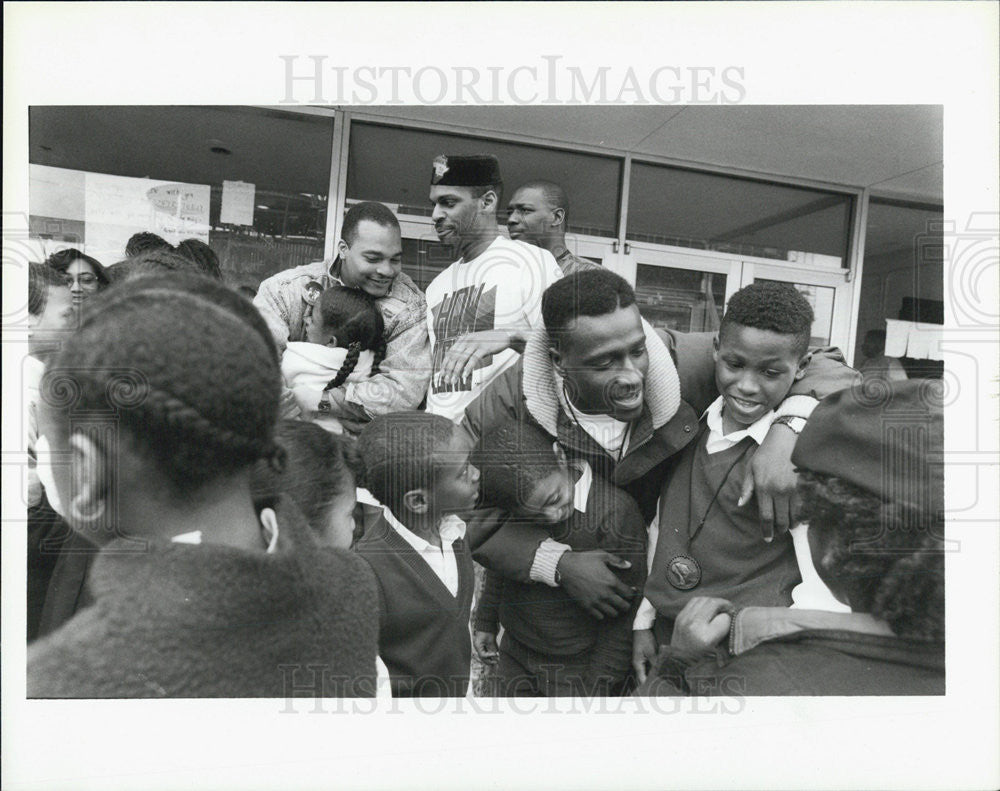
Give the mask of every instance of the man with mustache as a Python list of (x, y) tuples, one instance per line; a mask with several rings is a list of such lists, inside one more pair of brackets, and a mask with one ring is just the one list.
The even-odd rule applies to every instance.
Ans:
[(503, 237), (497, 225), (497, 210), (504, 189), (497, 159), (489, 155), (459, 156), (441, 155), (434, 160), (429, 198), (433, 206), (432, 217), (439, 240), (452, 246), (459, 259), (436, 277), (427, 288), (428, 328), (432, 350), (432, 376), (427, 398), (427, 411), (458, 421), (475, 395), (517, 361), (529, 336), (541, 327), (541, 298), (546, 288), (563, 274), (549, 251)]
[[(697, 436), (698, 417), (717, 397), (712, 350), (714, 333), (677, 333), (656, 331), (641, 319), (632, 287), (620, 276), (602, 269), (565, 276), (546, 291), (541, 304), (545, 330), (531, 335), (519, 362), (493, 381), (467, 409), (463, 426), (478, 441), (496, 421), (513, 418), (540, 426), (573, 459), (584, 460), (634, 498), (647, 525), (654, 521), (658, 500), (673, 457)], [(475, 558), (486, 567), (509, 579), (561, 585), (573, 599), (596, 618), (612, 617), (628, 609), (637, 593), (621, 582), (612, 570), (625, 562), (601, 550), (578, 552), (551, 540), (542, 528), (504, 521), (496, 512), (482, 511), (468, 524)], [(773, 425), (753, 459), (741, 489), (743, 505), (755, 491), (764, 542), (790, 526), (795, 477), (790, 458), (797, 434), (786, 424)], [(845, 365), (838, 349), (812, 350), (801, 378), (795, 382), (776, 415), (807, 418), (818, 399), (856, 383), (857, 373)]]
[(581, 271), (599, 268), (599, 264), (576, 255), (569, 250), (566, 243), (566, 231), (568, 226), (569, 204), (565, 190), (554, 182), (538, 180), (526, 183), (515, 191), (508, 206), (508, 231), (512, 239), (527, 242), (549, 251), (554, 257), (564, 274), (569, 275)]

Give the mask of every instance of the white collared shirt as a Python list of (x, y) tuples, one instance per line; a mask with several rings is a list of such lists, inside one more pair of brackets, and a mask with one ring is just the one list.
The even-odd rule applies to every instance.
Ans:
[[(775, 410), (770, 410), (748, 427), (724, 435), (722, 416), (724, 405), (724, 398), (720, 395), (703, 413), (709, 432), (706, 441), (706, 451), (709, 455), (729, 449), (747, 437), (751, 437), (757, 445), (761, 444), (766, 436), (776, 415)], [(655, 607), (644, 597), (633, 622), (633, 630), (652, 629), (656, 614)], [(659, 508), (649, 533), (649, 545), (647, 557), (648, 570), (651, 570), (658, 537)]]
[(558, 400), (563, 412), (585, 432), (590, 436), (607, 452), (613, 456), (622, 456), (627, 450), (627, 445), (630, 439), (628, 422), (618, 420), (610, 415), (600, 414), (585, 414), (575, 409), (567, 401), (563, 392), (562, 380), (557, 374), (553, 374), (556, 380), (556, 392)]
[(706, 410), (703, 416), (709, 429), (709, 433), (706, 444), (706, 452), (710, 455), (727, 449), (735, 445), (749, 435), (759, 446), (766, 436), (776, 415), (775, 410), (770, 410), (749, 426), (726, 435), (723, 430), (722, 414), (724, 406), (724, 398), (720, 395)]
[(454, 514), (444, 517), (438, 525), (438, 531), (442, 545), (439, 549), (411, 531), (395, 518), (388, 507), (383, 507), (383, 512), (388, 523), (417, 553), (428, 565), (453, 596), (457, 596), (459, 583), (457, 563), (452, 544), (456, 541), (464, 538), (466, 531), (466, 523)]

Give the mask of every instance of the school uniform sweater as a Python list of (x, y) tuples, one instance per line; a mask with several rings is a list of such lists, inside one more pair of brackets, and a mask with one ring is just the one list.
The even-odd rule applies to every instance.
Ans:
[[(632, 622), (639, 599), (635, 596), (630, 610), (614, 618), (596, 619), (577, 605), (563, 589), (533, 582), (521, 582), (489, 572), (487, 580), (494, 582), (477, 609), (475, 629), (496, 633), (497, 619), (511, 637), (548, 658), (574, 657), (589, 651), (588, 668), (582, 680), (588, 693), (606, 693), (623, 683), (629, 673), (632, 645)], [(640, 591), (645, 580), (646, 526), (638, 507), (629, 495), (605, 479), (595, 475), (591, 484), (584, 512), (576, 511), (564, 522), (550, 526), (553, 538), (578, 550), (603, 549), (631, 562), (631, 568), (616, 571), (622, 582)]]
[[(791, 538), (787, 532), (776, 536), (770, 544), (763, 541), (757, 502), (753, 498), (742, 507), (737, 506), (744, 478), (757, 447), (751, 436), (726, 449), (708, 455), (706, 448), (708, 432), (703, 430), (700, 436), (681, 453), (672, 471), (661, 507), (661, 520), (657, 545), (645, 588), (645, 595), (660, 616), (671, 622), (690, 599), (696, 596), (712, 596), (727, 599), (738, 606), (790, 606), (792, 588), (801, 581)], [(672, 586), (667, 575), (670, 562), (676, 555), (686, 555), (695, 559), (701, 567), (701, 581), (694, 589), (682, 590)], [(704, 517), (704, 524), (690, 542), (689, 537)]]
[(380, 620), (379, 639), (379, 655), (389, 670), (393, 697), (462, 697), (466, 695), (470, 679), (471, 643), (469, 624), (474, 584), (472, 557), (465, 539), (458, 539), (452, 545), (458, 572), (458, 593), (453, 595), (428, 564), (403, 537), (396, 532), (382, 516), (365, 534), (356, 546), (356, 551), (371, 565), (378, 583)]
[(100, 550), (87, 581), (95, 602), (54, 632), (29, 646), (27, 666), (28, 698), (283, 697), (374, 696), (377, 637), (376, 583), (367, 565), (350, 552), (318, 547), (310, 541), (300, 515), (285, 507), (278, 518), (283, 538), (301, 537), (273, 554), (205, 543), (197, 545), (151, 541), (139, 552), (133, 542), (119, 538)]

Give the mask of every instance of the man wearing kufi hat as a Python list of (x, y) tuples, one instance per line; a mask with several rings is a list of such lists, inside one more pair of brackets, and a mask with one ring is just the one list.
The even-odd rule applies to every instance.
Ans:
[(546, 288), (563, 275), (553, 256), (544, 249), (508, 239), (500, 233), (496, 217), (503, 187), (498, 160), (490, 155), (454, 156), (441, 154), (432, 163), (430, 199), (434, 206), (432, 217), (439, 240), (452, 246), (458, 259), (434, 279), (427, 288), (428, 330), (432, 347), (432, 377), (427, 399), (427, 410), (457, 421), (481, 389), (516, 362), (531, 332), (541, 328), (541, 297)]

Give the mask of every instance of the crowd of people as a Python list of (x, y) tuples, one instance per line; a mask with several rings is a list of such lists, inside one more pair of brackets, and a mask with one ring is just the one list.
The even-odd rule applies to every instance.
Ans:
[(811, 304), (790, 285), (761, 280), (732, 295), (716, 333), (657, 330), (644, 321), (627, 280), (568, 249), (568, 198), (559, 184), (534, 179), (511, 193), (505, 236), (497, 223), (505, 189), (495, 156), (439, 156), (430, 163), (429, 196), (436, 235), (456, 257), (422, 292), (404, 270), (399, 220), (382, 203), (359, 202), (346, 213), (334, 258), (283, 271), (263, 281), (253, 296), (225, 284), (216, 254), (197, 238), (173, 245), (152, 233), (135, 234), (119, 262), (107, 267), (77, 249), (63, 250), (29, 269), (30, 356), (24, 370), (29, 432), (28, 553), (28, 693), (30, 697), (549, 696), (843, 694), (944, 694), (942, 414), (925, 387), (910, 381), (869, 388), (835, 348), (810, 348)]

